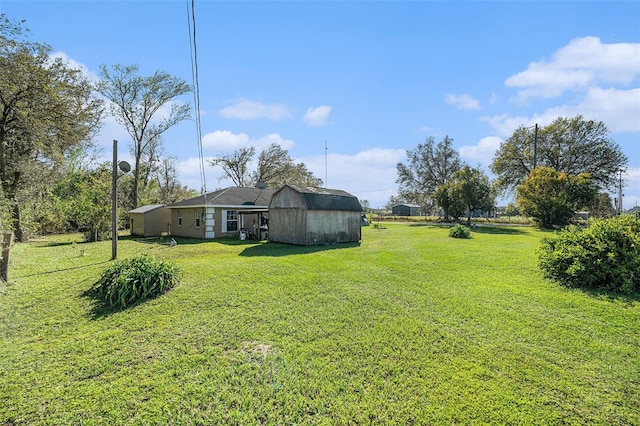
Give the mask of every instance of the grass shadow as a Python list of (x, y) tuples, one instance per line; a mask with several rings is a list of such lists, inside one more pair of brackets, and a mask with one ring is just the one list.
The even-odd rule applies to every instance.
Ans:
[(496, 225), (477, 225), (471, 228), (472, 232), (480, 234), (503, 235), (520, 235), (525, 234), (521, 227), (510, 225), (494, 226)]
[(55, 269), (47, 271), (40, 272), (18, 276), (13, 276), (11, 277), (17, 279), (19, 278), (23, 278), (43, 275), (47, 275), (60, 272), (64, 272), (74, 270), (86, 268), (93, 266), (104, 264), (110, 262), (110, 260), (103, 260), (105, 261), (96, 262), (89, 264), (78, 266), (65, 268)]
[(208, 239), (204, 239), (184, 237), (171, 236), (161, 237), (144, 237), (138, 236), (129, 235), (125, 236), (120, 236), (118, 241), (130, 241), (142, 243), (146, 244), (161, 245), (165, 245), (170, 246), (172, 245), (172, 241), (176, 243), (174, 245), (193, 245), (206, 243), (210, 243), (214, 240)]
[(88, 314), (89, 319), (96, 320), (107, 317), (114, 314), (128, 310), (141, 303), (144, 301), (140, 301), (134, 304), (125, 307), (113, 306), (115, 307), (106, 306), (95, 287), (92, 286), (80, 294), (81, 297), (91, 300), (91, 307)]
[(360, 242), (339, 243), (323, 245), (307, 246), (302, 246), (290, 244), (267, 242), (260, 242), (262, 243), (252, 245), (243, 250), (239, 255), (246, 257), (266, 256), (267, 257), (278, 257), (294, 255), (307, 254), (339, 249), (351, 248), (360, 246)]
[(96, 288), (95, 283), (90, 288), (80, 293), (80, 297), (88, 299), (91, 301), (91, 307), (87, 315), (90, 320), (98, 320), (122, 312), (127, 311), (154, 299), (167, 293), (167, 292), (142, 299), (123, 307), (119, 306), (110, 306), (106, 305)]
[(592, 288), (580, 287), (568, 287), (569, 289), (579, 291), (592, 297), (596, 299), (605, 300), (611, 302), (620, 302), (626, 304), (631, 305), (635, 303), (640, 303), (640, 292), (633, 291), (635, 292), (626, 293), (609, 290)]

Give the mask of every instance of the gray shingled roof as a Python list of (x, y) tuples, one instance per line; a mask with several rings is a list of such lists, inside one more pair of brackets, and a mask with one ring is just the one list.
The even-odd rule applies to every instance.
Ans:
[(329, 210), (362, 211), (362, 207), (358, 199), (354, 196), (343, 190), (332, 189), (291, 185), (284, 186), (289, 187), (302, 195), (305, 206), (308, 210)]
[(248, 208), (257, 208), (261, 207), (265, 208), (268, 206), (272, 196), (276, 190), (272, 189), (247, 188), (243, 187), (230, 187), (209, 193), (204, 196), (198, 196), (172, 204), (166, 207), (173, 208), (187, 207), (220, 206), (245, 206)]
[(158, 208), (164, 207), (164, 204), (149, 204), (151, 205), (147, 205), (139, 207), (135, 209), (130, 210), (128, 213), (146, 213), (150, 211), (152, 211)]

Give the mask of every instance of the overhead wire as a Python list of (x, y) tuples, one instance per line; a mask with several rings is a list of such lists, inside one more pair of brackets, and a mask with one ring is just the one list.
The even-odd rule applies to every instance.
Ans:
[(204, 159), (202, 141), (202, 135), (200, 113), (200, 91), (199, 86), (198, 61), (196, 35), (195, 0), (186, 0), (187, 8), (187, 18), (190, 47), (193, 90), (196, 128), (199, 157), (199, 163), (201, 186), (201, 194), (206, 196), (206, 181)]

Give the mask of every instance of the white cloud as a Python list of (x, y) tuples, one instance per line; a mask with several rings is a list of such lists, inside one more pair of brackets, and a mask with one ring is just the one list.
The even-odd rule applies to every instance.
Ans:
[(479, 101), (470, 96), (471, 95), (465, 94), (459, 95), (447, 94), (445, 97), (445, 101), (450, 104), (457, 105), (458, 109), (471, 110), (475, 110), (480, 109)]
[[(623, 208), (626, 210), (632, 208), (637, 205), (640, 205), (640, 168), (628, 168), (626, 172), (622, 175), (624, 183), (623, 194)], [(614, 198), (618, 194), (613, 194)]]
[(532, 126), (536, 123), (540, 126), (545, 126), (559, 117), (569, 117), (581, 115), (586, 119), (591, 119), (603, 122), (611, 132), (640, 132), (640, 126), (640, 88), (628, 90), (619, 90), (614, 88), (604, 89), (595, 87), (587, 90), (579, 103), (562, 105), (549, 108), (540, 114), (535, 114), (531, 117), (511, 116), (507, 113), (490, 117), (483, 117), (482, 120), (488, 122), (499, 135), (507, 137), (511, 135), (518, 126)]
[(311, 126), (318, 126), (326, 124), (330, 114), (332, 107), (330, 106), (321, 105), (321, 106), (313, 108), (314, 107), (308, 107), (307, 111), (303, 117), (303, 121)]
[[(397, 194), (397, 187), (395, 183), (397, 176), (396, 164), (404, 159), (406, 155), (406, 149), (397, 149), (372, 148), (352, 155), (342, 154), (329, 154), (326, 159), (327, 180), (326, 184), (329, 188), (345, 190), (362, 200), (367, 199), (372, 207), (383, 207), (391, 196)], [(314, 156), (297, 159), (296, 161), (302, 161), (315, 176), (325, 181), (325, 156)]]
[(278, 121), (292, 117), (291, 116), (291, 112), (287, 107), (281, 104), (264, 104), (259, 102), (241, 99), (236, 101), (233, 105), (222, 109), (218, 111), (221, 116), (228, 118), (247, 120), (251, 120), (261, 118), (266, 118), (271, 120)]
[(604, 89), (595, 87), (588, 89), (584, 97), (578, 105), (565, 105), (549, 109), (545, 113), (545, 115), (551, 117), (583, 115), (585, 118), (603, 121), (612, 132), (640, 132), (640, 88), (628, 90), (620, 90), (613, 88)]
[(462, 146), (459, 150), (460, 156), (472, 163), (479, 163), (485, 166), (489, 166), (497, 149), (499, 148), (503, 140), (502, 138), (495, 136), (490, 136), (481, 139), (476, 145), (468, 145)]
[(508, 87), (521, 88), (517, 97), (522, 100), (530, 97), (539, 96), (545, 98), (557, 97), (566, 91), (584, 88), (602, 84), (616, 84), (629, 85), (640, 73), (640, 61), (632, 59), (640, 57), (640, 43), (629, 43), (603, 44), (598, 37), (583, 37), (574, 39), (566, 46), (558, 50), (553, 56), (551, 61), (541, 61), (531, 63), (526, 70), (509, 77), (505, 83)]
[(295, 144), (295, 142), (289, 139), (285, 139), (280, 135), (276, 133), (272, 133), (264, 136), (260, 138), (251, 140), (251, 145), (256, 147), (257, 151), (267, 147), (272, 144), (277, 144), (284, 149), (288, 150), (292, 148)]
[(250, 139), (246, 133), (242, 133), (236, 134), (227, 130), (221, 131), (219, 130), (212, 133), (208, 133), (202, 137), (202, 142), (203, 148), (206, 148), (210, 150), (224, 151), (228, 150), (231, 151), (248, 146)]
[(508, 137), (512, 135), (516, 128), (520, 126), (532, 126), (535, 124), (543, 125), (543, 124), (539, 116), (534, 115), (534, 117), (512, 116), (507, 113), (504, 113), (499, 115), (482, 117), (481, 120), (488, 122), (499, 135), (504, 137)]
[[(329, 154), (327, 158), (328, 186), (331, 188), (344, 190), (356, 196), (361, 200), (367, 199), (372, 207), (383, 207), (391, 195), (397, 194), (397, 186), (395, 182), (397, 178), (396, 164), (404, 159), (406, 153), (405, 149), (392, 149), (374, 148), (351, 155), (345, 154)], [(200, 163), (198, 158), (190, 158), (179, 163), (180, 182), (190, 188), (200, 190), (201, 182), (199, 173)], [(220, 167), (211, 167), (208, 162), (212, 157), (204, 157), (207, 192), (232, 185), (229, 181), (224, 179), (224, 175)], [(303, 162), (316, 177), (325, 180), (325, 155), (294, 158), (295, 162)], [(250, 164), (250, 169), (256, 165)]]
[(259, 151), (274, 143), (279, 145), (284, 149), (289, 149), (293, 147), (295, 143), (291, 140), (285, 139), (280, 135), (276, 133), (269, 134), (258, 138), (253, 138), (245, 133), (239, 133), (237, 134), (227, 130), (221, 131), (220, 130), (204, 135), (202, 139), (203, 147), (210, 151), (234, 151), (238, 149), (250, 146), (254, 147)]
[(631, 189), (640, 190), (640, 168), (628, 168), (624, 174), (623, 172), (623, 179), (626, 187)]
[(92, 82), (96, 82), (100, 79), (98, 75), (90, 71), (84, 64), (77, 61), (68, 56), (65, 52), (58, 51), (49, 55), (53, 59), (61, 59), (69, 68), (76, 69), (80, 70), (84, 76), (88, 78)]

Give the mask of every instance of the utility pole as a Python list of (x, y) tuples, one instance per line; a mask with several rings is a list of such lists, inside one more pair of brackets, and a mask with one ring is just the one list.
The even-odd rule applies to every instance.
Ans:
[(535, 126), (534, 135), (534, 151), (533, 168), (535, 169), (537, 166), (537, 144), (538, 130), (538, 126), (536, 122)]
[(325, 178), (324, 187), (328, 189), (328, 185), (327, 181), (328, 177), (327, 174), (327, 162), (328, 164), (327, 157), (328, 148), (327, 150), (327, 143), (325, 139)]
[(112, 176), (112, 260), (117, 259), (117, 242), (118, 238), (117, 227), (117, 174), (118, 170), (117, 153), (118, 141), (114, 139), (113, 142), (113, 153)]
[(117, 254), (118, 233), (117, 224), (117, 191), (118, 169), (119, 169), (126, 173), (130, 171), (131, 168), (128, 162), (124, 161), (118, 163), (117, 156), (118, 140), (113, 140), (113, 155), (112, 178), (112, 256), (111, 260), (117, 260)]
[(621, 215), (623, 211), (623, 196), (622, 187), (623, 189), (622, 182), (622, 175), (623, 169), (619, 170), (619, 186), (618, 191), (619, 189), (618, 196), (618, 215)]

